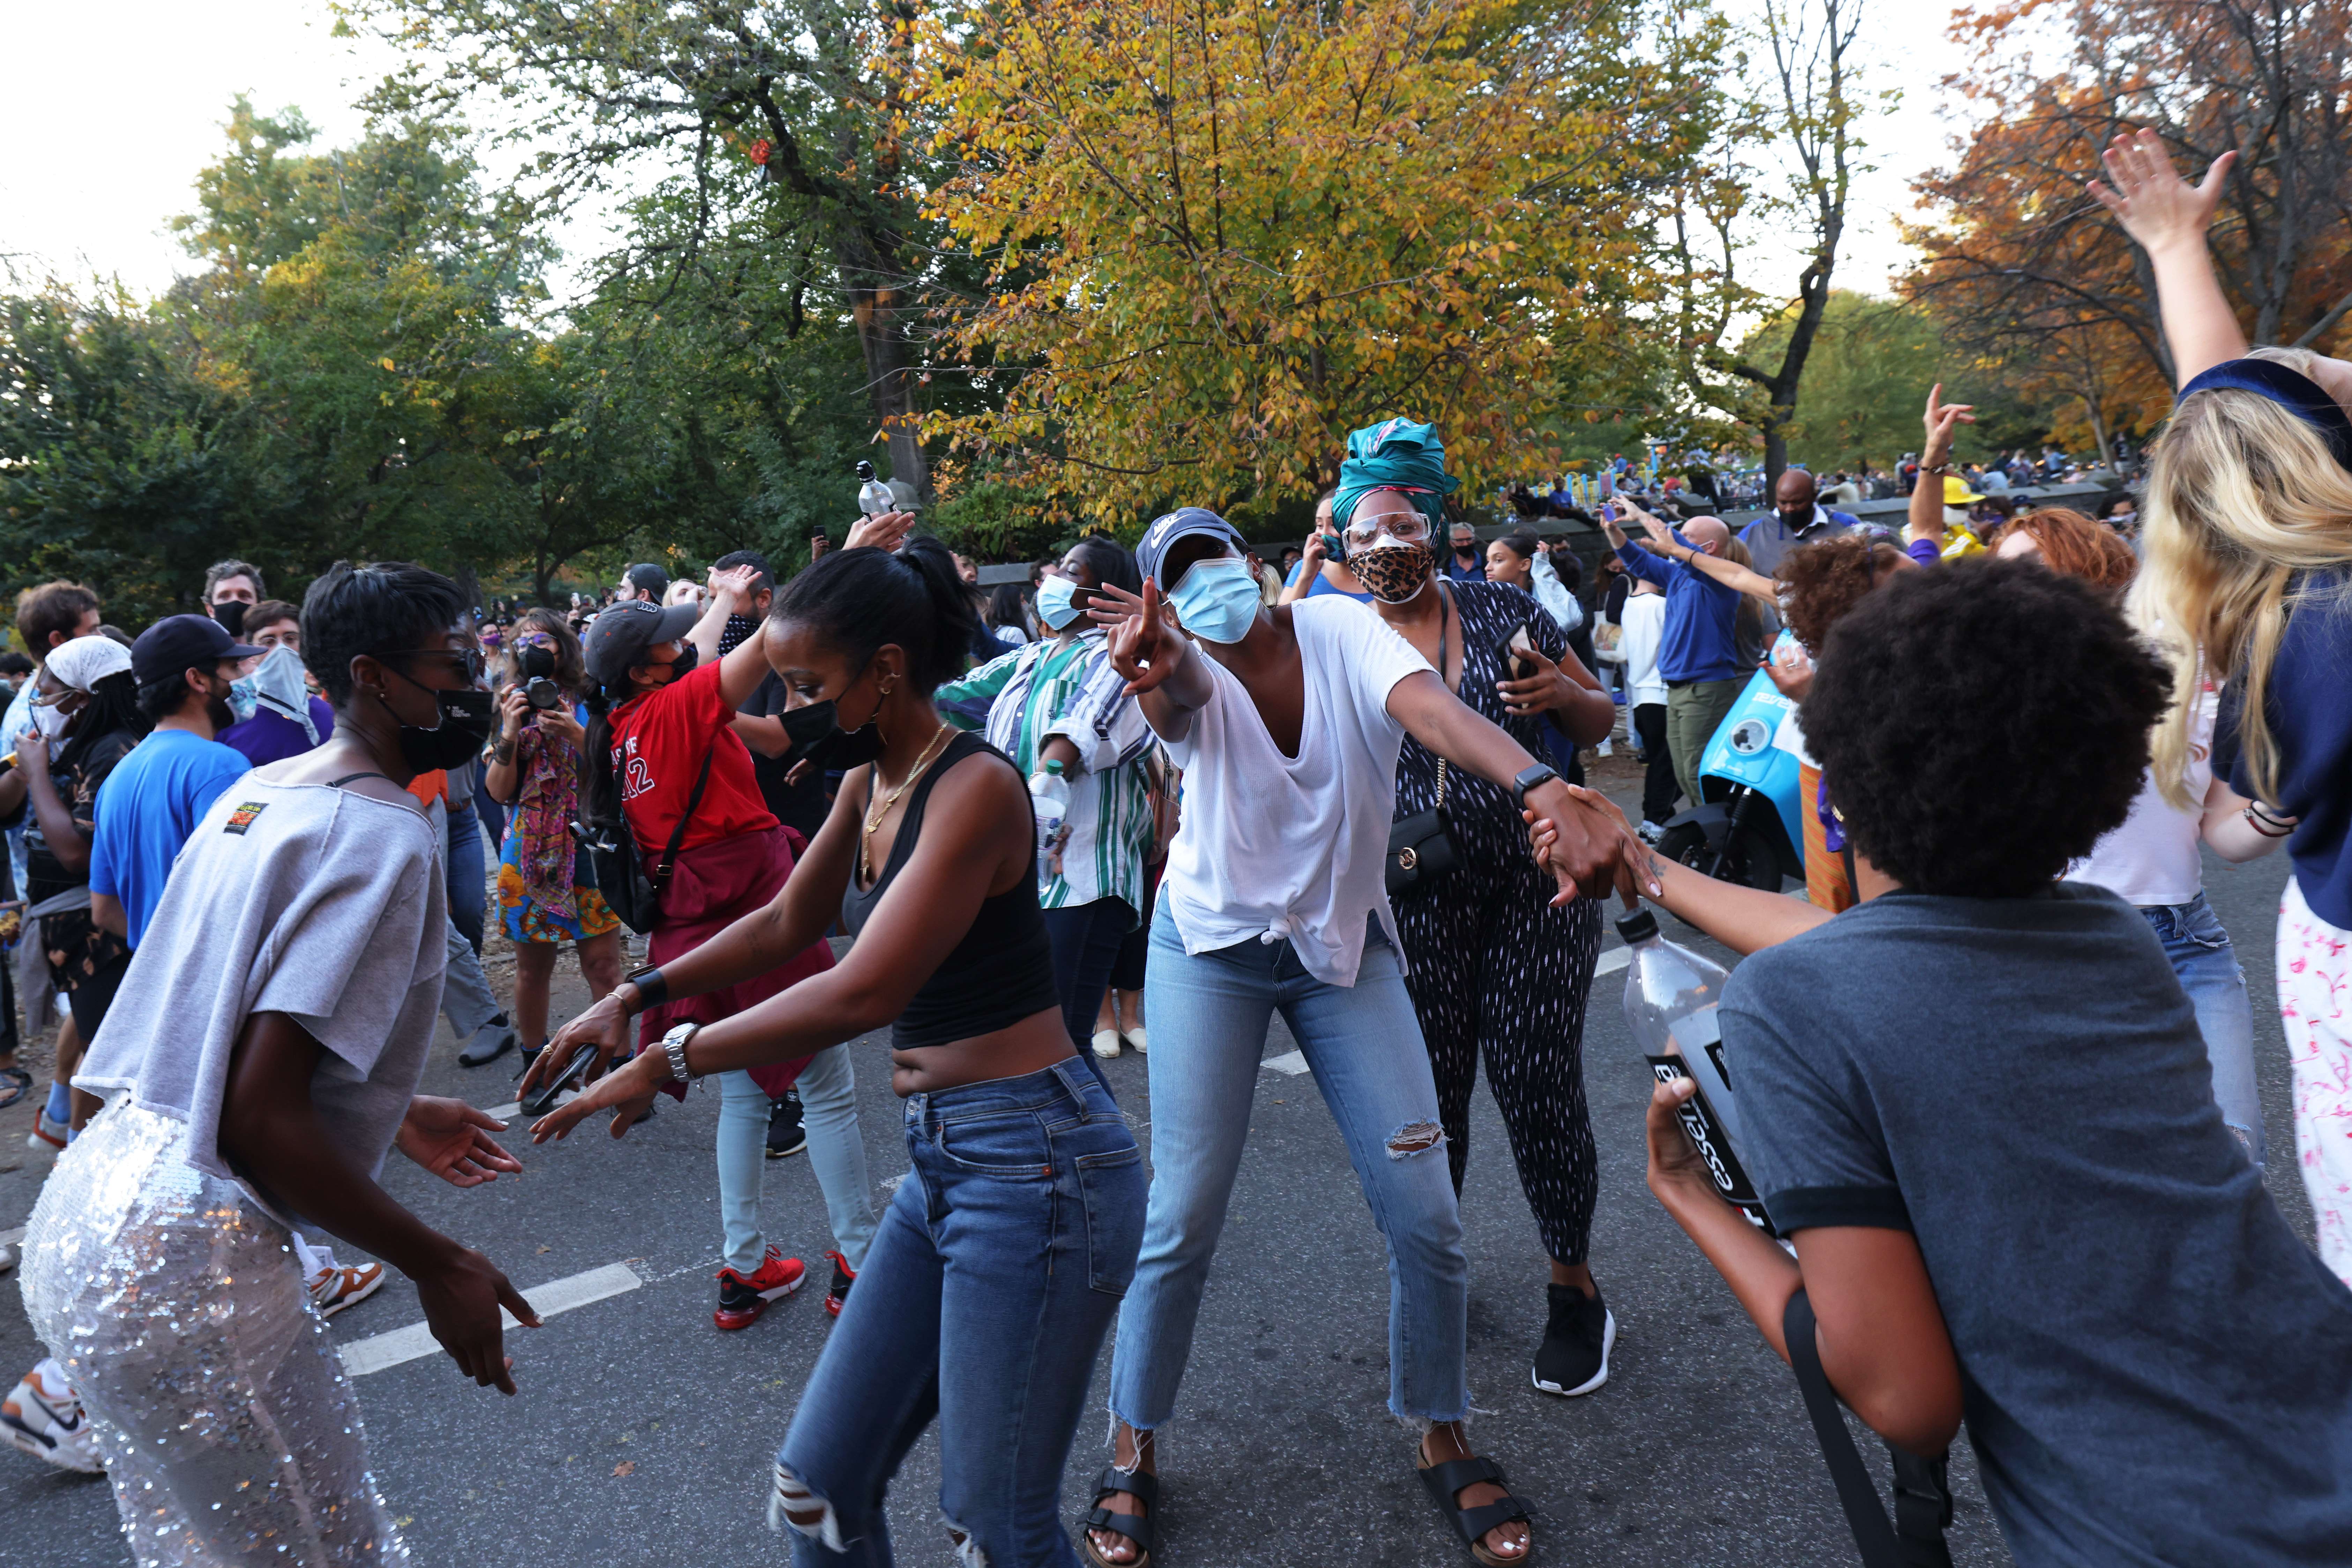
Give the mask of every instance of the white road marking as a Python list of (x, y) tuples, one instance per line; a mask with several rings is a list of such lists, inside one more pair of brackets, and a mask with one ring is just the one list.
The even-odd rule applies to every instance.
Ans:
[[(520, 1101), (498, 1106), (482, 1108), (487, 1114), (501, 1122), (511, 1122), (522, 1113)], [(559, 1094), (556, 1103), (559, 1107), (578, 1097), (580, 1091), (567, 1090)]]
[(21, 1242), (26, 1234), (26, 1228), (21, 1227), (5, 1232), (0, 1232), (0, 1246), (9, 1246)]
[[(523, 1294), (542, 1320), (639, 1288), (646, 1281), (625, 1263), (617, 1262), (524, 1290)], [(422, 1322), (342, 1345), (340, 1350), (347, 1375), (356, 1378), (440, 1352), (427, 1324)], [(501, 1311), (503, 1326), (510, 1330), (520, 1325), (511, 1313)]]
[(1262, 1068), (1274, 1070), (1293, 1076), (1307, 1073), (1310, 1068), (1302, 1051), (1295, 1050), (1280, 1056), (1265, 1059), (1261, 1063)]
[(1630, 957), (1630, 948), (1622, 946), (1601, 955), (1596, 965), (1594, 972), (1596, 976), (1612, 973), (1626, 967)]

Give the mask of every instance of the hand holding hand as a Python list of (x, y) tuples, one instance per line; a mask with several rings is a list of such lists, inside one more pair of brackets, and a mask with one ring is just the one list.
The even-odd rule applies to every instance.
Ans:
[(597, 1055), (590, 1075), (603, 1073), (614, 1057), (625, 1048), (629, 1019), (618, 1002), (608, 994), (565, 1026), (542, 1048), (518, 1086), (518, 1101), (528, 1100), (538, 1086), (557, 1080), (575, 1050), (593, 1050)]
[(457, 1186), (467, 1187), (493, 1181), (499, 1173), (520, 1174), (522, 1165), (487, 1134), (504, 1130), (505, 1124), (462, 1102), (440, 1097), (415, 1096), (395, 1135), (395, 1146), (420, 1166)]
[(657, 1048), (645, 1051), (618, 1069), (597, 1079), (573, 1099), (551, 1111), (531, 1126), (533, 1144), (565, 1138), (575, 1125), (599, 1112), (609, 1109), (614, 1112), (609, 1133), (617, 1140), (640, 1118), (661, 1086), (670, 1081), (666, 1054)]
[(541, 1324), (537, 1313), (492, 1263), (471, 1249), (454, 1248), (445, 1263), (415, 1280), (430, 1333), (465, 1374), (482, 1386), (496, 1386), (509, 1396), (516, 1393), (511, 1358), (503, 1355), (501, 1309), (512, 1312), (520, 1323), (536, 1329)]
[(845, 549), (876, 548), (895, 551), (915, 522), (915, 513), (908, 511), (885, 513), (864, 517), (848, 530)]
[(2180, 177), (2160, 137), (2152, 130), (2117, 135), (2101, 159), (2110, 183), (2089, 182), (2087, 192), (2112, 213), (2129, 236), (2150, 253), (2171, 247), (2203, 245), (2205, 234), (2225, 190), (2226, 176), (2238, 159), (2235, 152), (2224, 152), (2210, 163), (2201, 183), (2192, 187)]
[(1521, 816), (1529, 828), (1531, 852), (1556, 876), (1561, 890), (1551, 902), (1556, 906), (1570, 902), (1581, 891), (1597, 898), (1613, 884), (1632, 905), (1643, 886), (1655, 897), (1663, 891), (1646, 873), (1646, 849), (1612, 804), (1605, 811), (1591, 805), (1592, 793), (1555, 780), (1529, 792)]

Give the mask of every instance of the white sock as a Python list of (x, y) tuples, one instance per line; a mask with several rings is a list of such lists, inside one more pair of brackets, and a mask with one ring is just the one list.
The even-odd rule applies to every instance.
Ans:
[(321, 1273), (337, 1267), (331, 1249), (312, 1247), (299, 1231), (289, 1232), (306, 1281), (318, 1278)]

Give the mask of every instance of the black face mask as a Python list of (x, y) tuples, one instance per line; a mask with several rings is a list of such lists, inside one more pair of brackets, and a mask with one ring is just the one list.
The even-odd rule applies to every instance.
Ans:
[(760, 622), (756, 617), (740, 614), (730, 614), (719, 639), (719, 650), (721, 656), (731, 652), (758, 631)]
[(215, 603), (213, 607), (213, 617), (233, 640), (242, 636), (247, 613), (250, 607), (245, 601), (233, 600)]
[[(475, 689), (431, 690), (440, 713), (437, 727), (427, 728), (399, 722), (399, 738), (404, 762), (419, 774), (460, 766), (478, 757), (496, 727), (491, 694)], [(404, 674), (402, 678), (421, 685)]]
[(672, 682), (682, 678), (698, 665), (699, 648), (689, 641), (682, 644), (680, 653), (667, 666), (670, 671), (670, 678)]
[(843, 771), (875, 761), (881, 755), (885, 746), (877, 727), (871, 721), (854, 732), (839, 728), (836, 705), (831, 698), (785, 711), (780, 717), (793, 748), (785, 760), (792, 765), (805, 759), (821, 771)]
[(534, 644), (524, 647), (520, 663), (521, 670), (526, 681), (533, 679), (551, 679), (556, 668), (556, 658), (552, 650)]

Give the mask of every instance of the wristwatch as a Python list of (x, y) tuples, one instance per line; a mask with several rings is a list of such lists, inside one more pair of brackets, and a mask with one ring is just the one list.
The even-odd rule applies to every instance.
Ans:
[(1548, 764), (1537, 763), (1515, 776), (1511, 788), (1515, 807), (1522, 810), (1526, 810), (1526, 796), (1530, 790), (1558, 779), (1557, 771)]
[(697, 1076), (688, 1070), (686, 1055), (687, 1046), (703, 1026), (690, 1021), (677, 1025), (663, 1036), (660, 1044), (666, 1057), (671, 1080), (688, 1083)]

